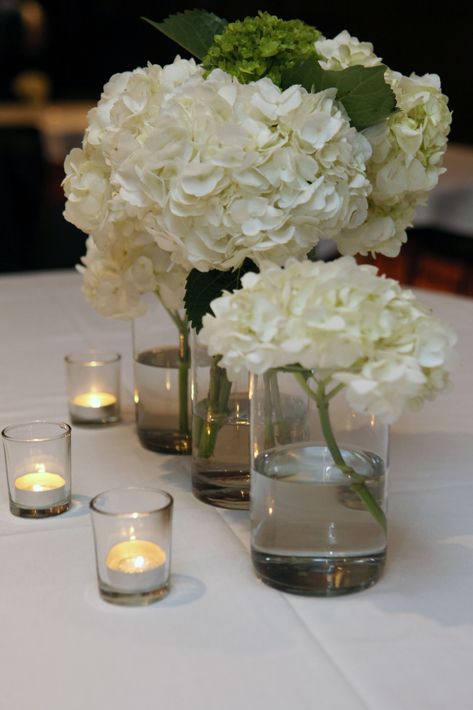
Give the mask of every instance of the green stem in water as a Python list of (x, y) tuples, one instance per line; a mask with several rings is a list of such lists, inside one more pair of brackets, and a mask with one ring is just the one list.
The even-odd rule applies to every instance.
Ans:
[(219, 367), (219, 362), (222, 356), (213, 356), (210, 372), (209, 390), (207, 402), (207, 417), (201, 429), (198, 441), (198, 456), (204, 458), (208, 458), (213, 455), (215, 448), (217, 436), (225, 419), (228, 415), (229, 411), (229, 399), (232, 385), (227, 376), (226, 369)]
[(272, 419), (272, 406), (270, 385), (271, 371), (266, 371), (263, 376), (264, 386), (264, 445), (265, 449), (269, 449), (275, 447), (275, 438)]
[(189, 332), (187, 319), (181, 317), (177, 311), (169, 309), (163, 305), (171, 319), (175, 324), (178, 330), (179, 336), (178, 365), (179, 420), (179, 430), (181, 434), (189, 435), (189, 401), (188, 384), (189, 378), (190, 356), (188, 333)]
[(276, 437), (279, 443), (284, 444), (290, 443), (291, 439), (289, 428), (283, 412), (277, 376), (277, 369), (269, 370), (269, 377), (268, 381), (270, 389), (270, 397), (272, 405), (271, 418), (272, 423), (272, 411), (274, 411), (275, 417), (276, 433)]
[(181, 433), (189, 433), (189, 399), (188, 386), (190, 358), (189, 353), (188, 332), (186, 328), (185, 332), (179, 334), (179, 354), (178, 377), (179, 405), (179, 428)]
[(335, 464), (350, 481), (352, 489), (364, 504), (366, 508), (386, 533), (387, 526), (385, 513), (379, 505), (366, 485), (365, 477), (359, 474), (351, 467), (347, 465), (345, 461), (335, 438), (330, 421), (329, 410), (329, 399), (343, 388), (339, 385), (333, 389), (330, 393), (326, 394), (324, 383), (320, 383), (316, 392), (309, 386), (305, 377), (302, 373), (295, 373), (295, 377), (307, 394), (316, 401), (323, 434), (328, 448)]

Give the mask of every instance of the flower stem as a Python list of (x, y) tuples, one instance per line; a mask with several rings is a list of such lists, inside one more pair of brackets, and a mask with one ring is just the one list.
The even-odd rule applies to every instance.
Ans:
[(188, 335), (187, 329), (179, 335), (179, 354), (178, 377), (179, 405), (179, 429), (181, 433), (189, 433), (189, 414), (188, 410), (189, 406), (188, 391), (189, 363), (190, 365)]
[(198, 456), (204, 458), (208, 458), (213, 455), (215, 448), (217, 436), (229, 412), (229, 399), (232, 385), (227, 376), (226, 369), (219, 367), (219, 362), (222, 356), (213, 356), (210, 372), (209, 391), (206, 406), (207, 412), (205, 421), (200, 430), (200, 435), (198, 441)]
[(272, 418), (272, 406), (270, 384), (271, 371), (266, 371), (263, 376), (264, 384), (264, 443), (265, 449), (273, 448), (275, 445), (275, 439)]
[[(276, 369), (273, 369), (268, 372), (268, 377), (266, 381), (270, 392), (269, 396), (271, 405), (270, 411), (270, 422), (273, 429), (273, 437), (281, 444), (288, 444), (291, 440), (289, 428), (285, 417), (283, 411)], [(273, 411), (275, 416), (275, 420), (273, 425)], [(274, 427), (276, 430), (274, 433)]]
[(330, 419), (329, 408), (329, 399), (342, 388), (338, 386), (329, 393), (325, 393), (325, 385), (323, 382), (319, 384), (316, 392), (308, 385), (306, 377), (301, 373), (296, 372), (295, 377), (306, 393), (316, 401), (322, 430), (326, 443), (335, 464), (349, 480), (353, 490), (373, 517), (379, 524), (385, 532), (387, 528), (386, 517), (384, 512), (366, 485), (365, 477), (359, 474), (351, 467), (346, 464), (333, 432)]
[(187, 319), (180, 316), (178, 312), (164, 307), (168, 314), (177, 327), (179, 335), (178, 366), (178, 386), (179, 408), (179, 430), (181, 434), (189, 435), (189, 402), (188, 383), (189, 377), (190, 355), (188, 336), (189, 331)]

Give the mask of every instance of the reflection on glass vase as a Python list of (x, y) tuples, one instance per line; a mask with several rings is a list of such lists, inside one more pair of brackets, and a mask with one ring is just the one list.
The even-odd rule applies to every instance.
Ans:
[(358, 414), (350, 408), (338, 387), (326, 393), (323, 386), (312, 379), (312, 372), (295, 367), (284, 370), (271, 370), (260, 376), (252, 376), (250, 384), (251, 414), (251, 500), (252, 558), (257, 575), (266, 583), (281, 590), (298, 594), (328, 596), (358, 591), (374, 584), (382, 573), (386, 551), (386, 480), (388, 465), (389, 428), (372, 417)]
[(200, 500), (215, 506), (234, 509), (247, 509), (249, 505), (249, 489), (250, 485), (249, 464), (249, 420), (248, 375), (244, 374), (230, 383), (225, 369), (219, 366), (219, 356), (210, 357), (205, 347), (198, 345), (196, 334), (192, 331), (192, 405), (193, 409), (192, 426), (192, 486), (194, 495)]
[(187, 321), (179, 312), (166, 310), (153, 293), (148, 298), (148, 308), (145, 315), (133, 321), (134, 379), (134, 395), (137, 430), (140, 441), (145, 448), (162, 453), (175, 454), (191, 454), (190, 409), (189, 387), (190, 381), (190, 362)]

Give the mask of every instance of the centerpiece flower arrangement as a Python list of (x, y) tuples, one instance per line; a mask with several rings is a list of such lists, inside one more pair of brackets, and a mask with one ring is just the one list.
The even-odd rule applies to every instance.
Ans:
[[(198, 332), (213, 300), (223, 292), (239, 289), (244, 273), (256, 272), (268, 261), (280, 266), (290, 258), (303, 260), (321, 239), (333, 238), (341, 254), (398, 254), (415, 210), (438, 181), (451, 118), (437, 75), (405, 77), (385, 66), (370, 45), (344, 32), (331, 39), (299, 20), (284, 21), (265, 12), (233, 24), (208, 12), (193, 9), (151, 24), (200, 60), (176, 58), (170, 66), (152, 65), (113, 76), (105, 87), (97, 107), (91, 110), (82, 148), (72, 150), (65, 163), (66, 218), (90, 236), (82, 267), (85, 294), (100, 313), (114, 318), (132, 318), (143, 311), (142, 294), (154, 291), (174, 316), (178, 313), (182, 295), (189, 320)], [(221, 417), (228, 405), (229, 381), (216, 351), (208, 398), (213, 421), (199, 433), (199, 456), (211, 457)], [(176, 319), (182, 331), (187, 324)]]
[[(205, 315), (200, 336), (211, 354), (217, 354), (232, 380), (242, 370), (251, 372), (251, 413), (252, 503), (251, 510), (253, 563), (262, 580), (285, 591), (308, 594), (335, 594), (361, 589), (376, 582), (384, 565), (386, 546), (386, 486), (388, 447), (377, 452), (376, 432), (379, 422), (389, 424), (397, 419), (405, 407), (419, 408), (426, 399), (433, 399), (447, 385), (454, 360), (453, 350), (456, 340), (454, 333), (394, 280), (377, 275), (375, 266), (358, 266), (352, 256), (342, 257), (330, 263), (288, 260), (283, 268), (270, 264), (262, 265), (261, 272), (244, 274), (241, 289), (225, 294), (211, 302), (212, 314)], [(344, 393), (350, 408), (345, 431), (336, 432), (333, 406)], [(367, 419), (368, 438), (363, 430), (363, 419)]]
[[(345, 256), (328, 263), (288, 260), (283, 268), (268, 263), (259, 272), (243, 275), (241, 289), (221, 296), (211, 303), (212, 314), (204, 316), (200, 338), (208, 346), (209, 354), (218, 355), (231, 378), (237, 376), (242, 369), (258, 375), (281, 369), (291, 373), (301, 390), (316, 402), (325, 440), (333, 460), (348, 478), (354, 490), (382, 526), (386, 527), (385, 516), (361, 477), (345, 463), (331, 428), (329, 406), (334, 396), (343, 391), (354, 411), (375, 416), (389, 424), (395, 421), (406, 407), (418, 409), (426, 399), (432, 399), (447, 386), (454, 359), (452, 349), (457, 339), (449, 327), (437, 319), (407, 290), (402, 290), (395, 280), (377, 275), (375, 266), (357, 265), (353, 257)], [(278, 391), (273, 389), (271, 396), (277, 399)]]

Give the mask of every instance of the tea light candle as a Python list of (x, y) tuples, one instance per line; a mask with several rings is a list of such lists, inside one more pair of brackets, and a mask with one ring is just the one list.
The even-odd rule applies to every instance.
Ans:
[(72, 399), (74, 404), (84, 407), (90, 407), (96, 409), (115, 404), (117, 400), (114, 395), (104, 392), (91, 392), (78, 395)]
[(59, 474), (47, 472), (42, 466), (38, 466), (38, 470), (21, 475), (15, 479), (15, 503), (26, 508), (46, 508), (55, 505), (64, 501), (66, 497), (65, 479)]
[(131, 539), (114, 545), (107, 554), (106, 563), (110, 584), (115, 588), (121, 591), (134, 592), (139, 592), (149, 589), (157, 588), (165, 582), (166, 576), (166, 554), (160, 546), (152, 542), (144, 540)]
[(109, 419), (117, 416), (117, 397), (108, 392), (95, 392), (94, 391), (79, 394), (72, 398), (71, 405), (71, 414), (73, 418), (85, 422), (96, 422)]

